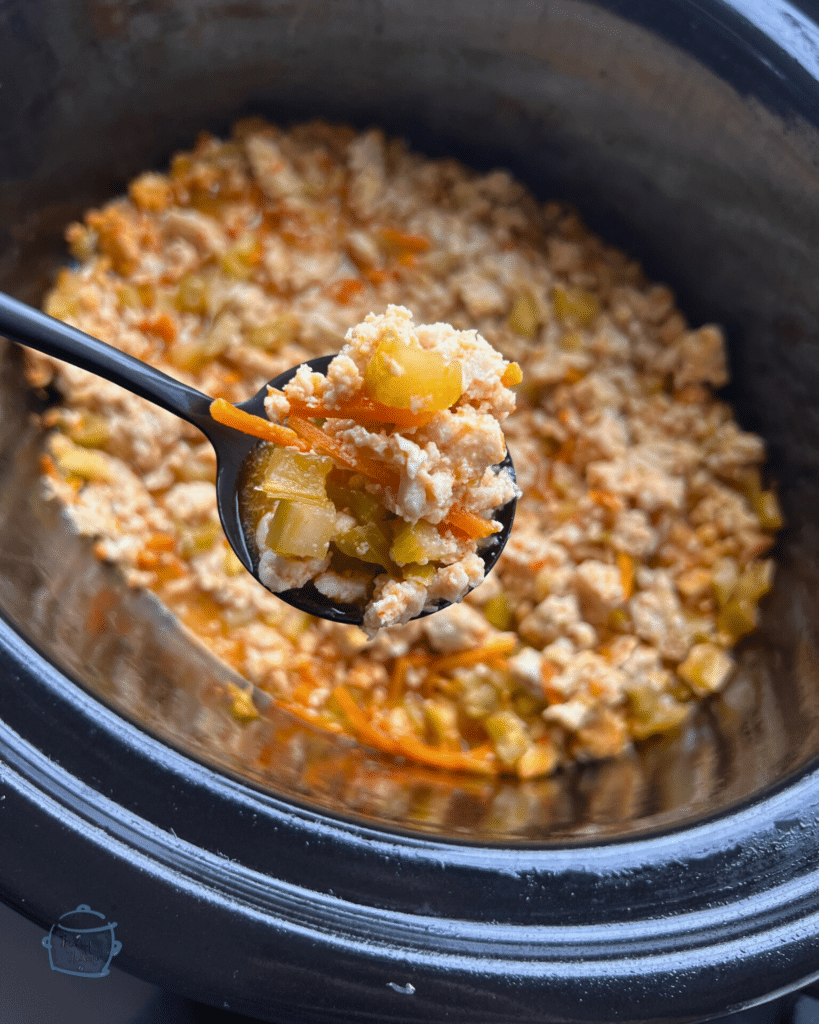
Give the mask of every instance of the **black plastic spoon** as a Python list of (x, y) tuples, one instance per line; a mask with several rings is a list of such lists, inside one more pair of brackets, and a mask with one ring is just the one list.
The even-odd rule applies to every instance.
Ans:
[[(247, 538), (240, 510), (240, 480), (246, 459), (261, 441), (218, 422), (210, 414), (211, 398), (142, 361), (0, 292), (0, 333), (9, 339), (102, 377), (178, 416), (200, 429), (215, 449), (217, 460), (216, 492), (220, 519), (227, 539), (245, 568), (258, 580), (254, 544)], [(363, 619), (362, 609), (355, 605), (333, 603), (309, 583), (303, 587), (276, 594), (282, 600), (312, 615), (338, 622), (360, 625)], [(488, 573), (495, 564), (510, 534), (516, 506), (514, 498), (493, 514), (502, 525), (502, 530), (481, 543), (478, 550)], [(266, 418), (264, 406), (268, 385), (264, 385), (256, 395), (237, 407), (243, 411)], [(279, 389), (295, 374), (297, 367), (277, 376), (269, 385)], [(312, 369), (324, 373), (333, 355), (308, 361)], [(508, 453), (503, 463), (514, 474), (511, 458)], [(447, 606), (443, 604), (421, 614), (428, 614)]]

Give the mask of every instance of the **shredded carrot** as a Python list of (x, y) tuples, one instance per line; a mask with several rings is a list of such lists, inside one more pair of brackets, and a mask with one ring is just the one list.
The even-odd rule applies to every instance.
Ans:
[(625, 600), (628, 600), (632, 595), (634, 587), (635, 567), (634, 558), (626, 553), (618, 551), (616, 557), (618, 567), (620, 571), (622, 588), (624, 593)]
[(157, 584), (158, 584), (182, 578), (188, 574), (188, 568), (184, 562), (177, 556), (171, 553), (163, 553), (159, 556), (160, 562), (154, 569), (157, 575)]
[(358, 740), (384, 753), (407, 757), (429, 766), (456, 770), (491, 773), (493, 769), (489, 761), (492, 752), (488, 745), (468, 751), (450, 751), (434, 747), (408, 736), (394, 738), (382, 732), (371, 723), (344, 686), (338, 686), (333, 691), (332, 695)]
[(136, 565), (138, 569), (146, 571), (155, 569), (160, 563), (160, 554), (155, 551), (143, 549), (136, 556)]
[(339, 305), (347, 305), (355, 295), (362, 291), (364, 286), (357, 278), (343, 278), (333, 283), (329, 288), (330, 295)]
[(343, 467), (359, 473), (387, 487), (397, 489), (399, 482), (399, 475), (383, 462), (358, 455), (350, 455), (335, 438), (305, 418), (291, 415), (288, 420), (293, 430), (313, 448), (328, 456)]
[(432, 656), (422, 653), (403, 656), (398, 656), (395, 660), (388, 684), (386, 702), (388, 706), (396, 706), (400, 701), (403, 694), (408, 668), (428, 663)]
[(434, 412), (415, 412), (410, 409), (401, 409), (377, 402), (363, 395), (359, 395), (354, 400), (335, 407), (331, 407), (317, 403), (315, 404), (289, 399), (291, 414), (304, 418), (325, 418), (352, 419), (358, 422), (371, 422), (392, 424), (401, 428), (423, 427), (434, 417)]
[(393, 754), (397, 752), (397, 745), (395, 741), (372, 725), (365, 713), (361, 710), (345, 687), (341, 684), (333, 690), (332, 695), (343, 714), (348, 724), (358, 739), (376, 749)]
[(517, 644), (517, 637), (510, 635), (505, 635), (491, 640), (481, 647), (445, 655), (432, 661), (429, 667), (430, 673), (443, 674), (451, 671), (456, 668), (473, 666), (490, 660), (504, 657), (512, 653)]
[(430, 248), (431, 242), (422, 236), (409, 234), (392, 229), (386, 228), (380, 231), (380, 238), (384, 246), (400, 254), (410, 254), (426, 252)]
[(306, 706), (288, 702), (284, 707), (288, 713), (301, 720), (313, 725), (335, 732), (341, 729), (335, 730), (332, 724), (323, 719), (319, 713)]
[(152, 551), (161, 552), (170, 552), (174, 550), (175, 546), (175, 539), (173, 535), (169, 533), (160, 531), (156, 531), (150, 535), (146, 543), (146, 548)]
[(170, 344), (176, 339), (177, 331), (176, 325), (173, 319), (166, 313), (162, 313), (152, 319), (145, 319), (137, 324), (138, 329), (144, 333), (151, 334), (161, 338), (166, 344)]
[(310, 446), (303, 441), (293, 430), (237, 408), (222, 398), (217, 398), (211, 403), (210, 412), (214, 420), (241, 432), (286, 447), (295, 447), (302, 451), (309, 451)]
[(449, 512), (440, 525), (446, 528), (451, 528), (471, 539), (482, 539), (498, 532), (501, 528), (492, 521), (483, 518), (457, 505), (453, 505)]
[(429, 766), (456, 771), (466, 771), (492, 774), (494, 769), (490, 760), (492, 753), (491, 747), (487, 745), (466, 751), (454, 751), (437, 748), (407, 736), (396, 740), (397, 753)]
[(594, 490), (590, 490), (588, 493), (589, 498), (609, 511), (615, 513), (621, 511), (623, 507), (623, 500), (616, 495), (606, 491)]

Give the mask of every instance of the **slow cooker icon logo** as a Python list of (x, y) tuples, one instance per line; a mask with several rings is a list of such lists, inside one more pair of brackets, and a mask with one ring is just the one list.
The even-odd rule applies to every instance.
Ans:
[(48, 935), (43, 937), (42, 944), (48, 951), (50, 967), (54, 971), (83, 977), (96, 978), (108, 975), (111, 959), (121, 951), (121, 944), (114, 936), (115, 922), (107, 922), (104, 914), (94, 911), (87, 905), (80, 905), (73, 910), (62, 915), (52, 927)]

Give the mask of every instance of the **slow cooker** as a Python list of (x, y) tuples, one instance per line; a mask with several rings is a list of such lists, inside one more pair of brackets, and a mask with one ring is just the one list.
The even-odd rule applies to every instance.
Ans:
[[(701, 1020), (775, 998), (819, 976), (819, 425), (819, 11), (787, 0), (348, 0), (66, 0), (59, 4), (9, 1), (0, 38), (0, 287), (36, 304), (64, 257), (62, 227), (91, 204), (119, 194), (134, 173), (163, 165), (202, 128), (221, 133), (238, 116), (257, 111), (280, 123), (313, 116), (384, 128), (430, 156), (453, 155), (479, 168), (508, 167), (542, 197), (570, 200), (594, 229), (641, 260), (651, 278), (670, 283), (691, 320), (725, 324), (731, 356), (730, 397), (744, 426), (765, 436), (788, 523), (776, 548), (779, 570), (757, 634), (741, 647), (739, 672), (682, 734), (650, 740), (625, 756), (528, 783), (473, 781), (396, 764), (267, 709), (256, 732), (242, 731), (213, 700), (230, 675), (149, 597), (128, 590), (38, 497), (35, 410), (44, 398), (26, 393), (17, 350), (3, 350), (0, 390), (0, 898), (48, 931), (68, 913), (84, 907), (116, 927), (116, 965), (140, 978), (203, 1002), (276, 1022), (463, 1022), (467, 1024)], [(250, 746), (265, 743), (270, 752), (265, 768), (247, 768)]]

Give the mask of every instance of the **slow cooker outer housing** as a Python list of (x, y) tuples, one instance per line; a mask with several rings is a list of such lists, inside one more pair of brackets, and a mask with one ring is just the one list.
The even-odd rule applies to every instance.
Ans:
[[(274, 1021), (518, 1022), (699, 1020), (772, 997), (819, 975), (819, 774), (800, 734), (799, 757), (767, 764), (743, 800), (666, 829), (579, 830), (537, 843), (455, 840), (349, 819), (254, 788), (167, 746), (105, 706), (35, 648), (9, 610), (0, 641), (0, 896), (47, 929), (67, 910), (83, 902), (117, 921), (118, 965), (156, 983), (208, 1002)], [(217, 3), (204, 0), (152, 5), (78, 2), (7, 4), (0, 59), (9, 87), (2, 90), (0, 181), (2, 286), (35, 300), (53, 264), (62, 225), (89, 203), (119, 192), (130, 174), (162, 162), (203, 124), (218, 129), (252, 106), (282, 119), (314, 114), (382, 124), (432, 153), (454, 150), (488, 167), (502, 160), (541, 194), (573, 198), (586, 216), (676, 286), (692, 318), (728, 320), (738, 395), (745, 401), (745, 420), (768, 438), (803, 554), (816, 551), (810, 488), (819, 462), (815, 331), (819, 269), (816, 192), (819, 28), (796, 7), (758, 3), (484, 2)], [(783, 627), (803, 642), (801, 672), (811, 675), (815, 621), (807, 614)], [(810, 596), (814, 562), (788, 568)], [(755, 124), (767, 166), (749, 166), (759, 140), (740, 137)], [(678, 131), (647, 131), (665, 108)], [(810, 720), (817, 708), (801, 692), (795, 715)]]

